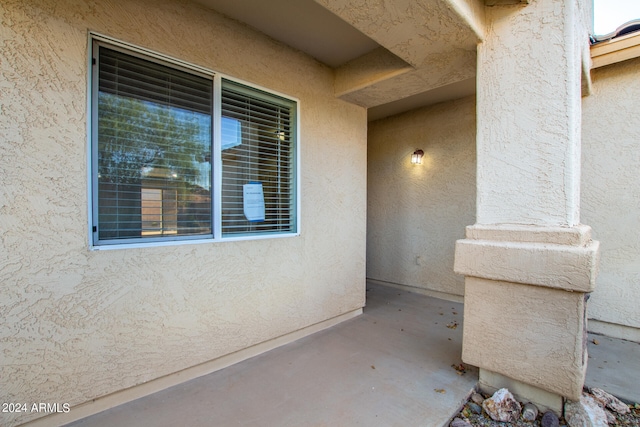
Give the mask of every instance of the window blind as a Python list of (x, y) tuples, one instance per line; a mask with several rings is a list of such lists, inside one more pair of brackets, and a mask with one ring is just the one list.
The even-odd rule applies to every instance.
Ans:
[(98, 77), (94, 85), (94, 95), (97, 99), (97, 144), (94, 167), (97, 171), (97, 196), (94, 207), (98, 219), (97, 238), (102, 244), (135, 237), (145, 239), (171, 238), (212, 233), (211, 184), (213, 83), (210, 79), (96, 44)]
[[(232, 135), (236, 132), (225, 132), (223, 126), (222, 157), (222, 235), (244, 235), (280, 232), (291, 232), (296, 230), (295, 199), (295, 122), (296, 106), (295, 102), (279, 97), (223, 79), (222, 84), (222, 117), (229, 127), (239, 129), (241, 144), (225, 140), (226, 135)], [(243, 186), (250, 183), (262, 185), (264, 197), (264, 221), (251, 221), (245, 216), (243, 194)]]

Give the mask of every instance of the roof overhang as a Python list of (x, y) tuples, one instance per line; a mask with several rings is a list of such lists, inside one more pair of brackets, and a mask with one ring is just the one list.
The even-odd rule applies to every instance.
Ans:
[(623, 36), (614, 38), (610, 40), (593, 45), (591, 47), (592, 69), (601, 67), (634, 58), (640, 57), (640, 32), (635, 32)]

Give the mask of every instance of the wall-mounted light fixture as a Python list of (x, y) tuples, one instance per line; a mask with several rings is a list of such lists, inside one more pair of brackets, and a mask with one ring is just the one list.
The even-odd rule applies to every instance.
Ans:
[(422, 160), (424, 153), (424, 151), (420, 149), (418, 149), (412, 154), (411, 159), (411, 163), (414, 164), (422, 164)]

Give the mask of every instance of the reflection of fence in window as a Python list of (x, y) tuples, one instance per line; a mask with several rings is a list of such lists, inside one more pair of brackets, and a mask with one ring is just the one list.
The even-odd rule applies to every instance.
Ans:
[(177, 234), (177, 218), (178, 214), (177, 201), (177, 194), (176, 190), (171, 189), (141, 188), (141, 208), (142, 230), (141, 234), (144, 236)]

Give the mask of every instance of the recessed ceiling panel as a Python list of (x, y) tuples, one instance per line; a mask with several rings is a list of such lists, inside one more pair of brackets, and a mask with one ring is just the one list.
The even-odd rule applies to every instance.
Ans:
[(447, 85), (422, 93), (368, 109), (368, 121), (372, 121), (398, 114), (418, 108), (472, 95), (476, 92), (476, 85), (475, 78), (465, 80)]
[(357, 30), (335, 15), (312, 0), (238, 0), (234, 1), (226, 0), (194, 0), (199, 3), (215, 10), (227, 16), (242, 22), (285, 44), (302, 51), (330, 66), (335, 68), (378, 47), (377, 43)]

